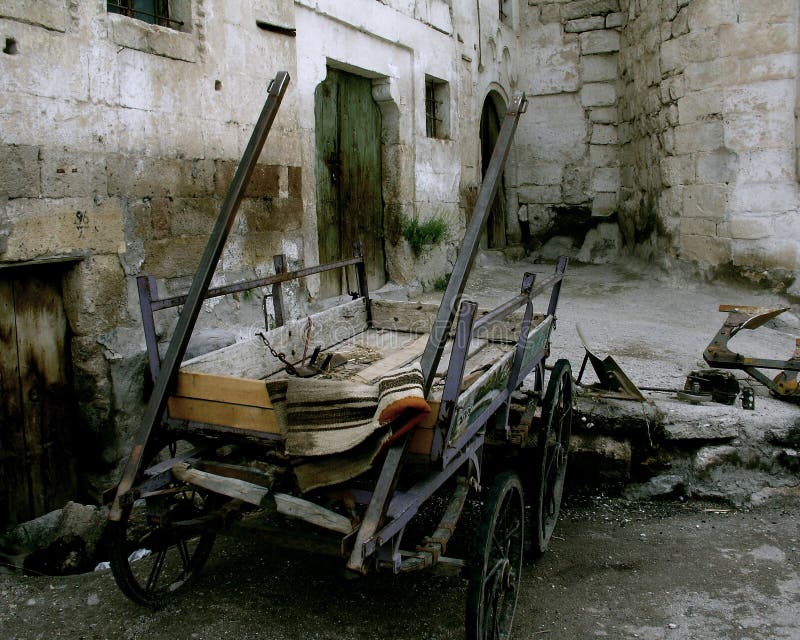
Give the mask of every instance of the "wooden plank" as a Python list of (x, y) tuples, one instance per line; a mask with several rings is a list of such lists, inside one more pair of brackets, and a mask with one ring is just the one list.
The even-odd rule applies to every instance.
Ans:
[(77, 496), (77, 462), (71, 452), (75, 415), (72, 390), (67, 371), (68, 360), (66, 348), (67, 321), (60, 293), (60, 275), (38, 270), (26, 274), (15, 281), (14, 290), (19, 367), (27, 459), (31, 483), (31, 495), (35, 516), (59, 507)]
[(184, 371), (180, 371), (177, 378), (176, 386), (173, 396), (201, 399), (266, 408), (273, 408), (265, 383), (260, 380), (215, 374), (208, 374)]
[(391, 371), (410, 363), (421, 355), (427, 342), (428, 338), (427, 334), (419, 337), (409, 344), (405, 345), (400, 349), (389, 354), (382, 359), (372, 364), (353, 376), (354, 380), (366, 383), (373, 383)]
[(168, 399), (168, 411), (171, 418), (233, 427), (281, 435), (281, 431), (273, 410), (264, 408), (173, 396)]
[(0, 279), (0, 531), (20, 522), (28, 520), (33, 514), (30, 497), (28, 473), (26, 466), (26, 454), (20, 385), (19, 366), (13, 292), (11, 281), (7, 279)]
[[(202, 373), (219, 374), (252, 379), (263, 379), (282, 369), (284, 365), (272, 355), (259, 336), (249, 340), (220, 349), (184, 362), (181, 367), (181, 371)], [(367, 328), (365, 299), (360, 298), (312, 315), (312, 331), (309, 347), (309, 354), (315, 345), (321, 345), (325, 351)], [(307, 318), (291, 321), (267, 333), (268, 340), (278, 352), (283, 352), (290, 361), (297, 363), (302, 357), (306, 334)]]
[(347, 535), (353, 532), (355, 527), (349, 518), (311, 502), (288, 494), (276, 493), (274, 497), (278, 512), (288, 516), (298, 518), (321, 527)]
[[(372, 300), (372, 319), (374, 328), (419, 333), (425, 333), (429, 332), (438, 312), (438, 304), (432, 303), (380, 300)], [(485, 338), (495, 341), (516, 341), (519, 335), (524, 307), (522, 307), (511, 315), (477, 334), (477, 337)], [(480, 307), (476, 314), (475, 320), (489, 313), (491, 309)], [(533, 324), (538, 324), (546, 315), (534, 313)]]
[(186, 463), (178, 462), (171, 468), (173, 476), (182, 482), (203, 488), (213, 492), (246, 502), (260, 507), (265, 497), (269, 494), (269, 489), (240, 479), (220, 476), (190, 468)]
[[(480, 417), (481, 412), (491, 403), (498, 393), (507, 388), (516, 349), (510, 349), (503, 357), (499, 359), (465, 391), (458, 398), (454, 423), (449, 443), (451, 444), (467, 431), (469, 425)], [(522, 363), (523, 367), (530, 363), (533, 359), (543, 348), (546, 341), (550, 334), (552, 323), (552, 317), (535, 327), (529, 332)]]

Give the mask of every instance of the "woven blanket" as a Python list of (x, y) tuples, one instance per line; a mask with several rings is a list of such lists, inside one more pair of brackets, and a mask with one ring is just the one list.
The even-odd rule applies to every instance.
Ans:
[(367, 469), (389, 435), (387, 425), (401, 414), (409, 418), (431, 410), (424, 397), (422, 372), (418, 362), (406, 367), (390, 372), (374, 385), (359, 384), (344, 380), (331, 380), (315, 378), (290, 378), (285, 384), (285, 398), (278, 388), (270, 388), (270, 396), (280, 421), (285, 420), (285, 452), (294, 458), (303, 458), (293, 465), (302, 491), (343, 481), (358, 475)]

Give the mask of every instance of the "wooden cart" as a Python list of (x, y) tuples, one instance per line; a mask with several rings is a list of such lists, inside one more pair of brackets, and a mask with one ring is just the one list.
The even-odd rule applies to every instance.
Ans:
[[(229, 194), (191, 290), (186, 296), (159, 299), (153, 278), (138, 279), (154, 392), (111, 510), (112, 570), (123, 593), (140, 604), (154, 606), (190, 581), (204, 565), (218, 532), (246, 530), (278, 544), (334, 553), (355, 573), (416, 571), (437, 565), (462, 567), (469, 580), (466, 622), (467, 638), (508, 638), (515, 611), (524, 552), (541, 553), (547, 547), (558, 513), (564, 481), (572, 412), (572, 380), (569, 362), (558, 359), (546, 380), (545, 367), (566, 260), (560, 259), (552, 276), (539, 285), (531, 273), (523, 275), (519, 294), (492, 311), (459, 299), (516, 125), (526, 103), (522, 95), (510, 108), (442, 305), (370, 300), (362, 256), (287, 273), (282, 256), (275, 257), (276, 275), (211, 290), (207, 287), (239, 199)], [(199, 307), (206, 298), (256, 288), (272, 295), (278, 325), (239, 343), (184, 362), (183, 356)], [(286, 321), (282, 301), (282, 283), (334, 269), (352, 270), (359, 287), (352, 299), (307, 317)], [(481, 492), (483, 507), (465, 559), (448, 558), (446, 550), (470, 492)], [(158, 310), (182, 305), (182, 313), (165, 358), (159, 359), (153, 316)], [(289, 77), (281, 73), (272, 84), (262, 117), (270, 122)], [(242, 189), (261, 146), (251, 141), (231, 190)], [(546, 310), (534, 315), (532, 298), (549, 293)], [(320, 348), (313, 371), (304, 355), (311, 346)], [(437, 514), (427, 532), (420, 531), (422, 514)], [(433, 495), (445, 497), (430, 509)]]

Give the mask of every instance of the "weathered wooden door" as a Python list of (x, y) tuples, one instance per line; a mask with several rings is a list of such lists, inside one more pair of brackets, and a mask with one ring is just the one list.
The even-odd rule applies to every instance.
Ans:
[(56, 508), (77, 497), (76, 463), (70, 454), (73, 429), (74, 408), (70, 384), (66, 318), (62, 302), (59, 273), (50, 274), (45, 270), (38, 268), (0, 271), (0, 529), (37, 516)]
[[(354, 241), (360, 240), (364, 253), (369, 287), (374, 290), (386, 282), (383, 223), (383, 203), (381, 183), (381, 115), (372, 95), (372, 84), (369, 79), (329, 68), (326, 79), (318, 85), (315, 94), (315, 115), (317, 162), (317, 216), (320, 263), (326, 263), (352, 257)], [(322, 297), (343, 293), (342, 275), (335, 270), (322, 275)], [(351, 278), (350, 288), (355, 290), (355, 283)]]
[[(486, 173), (499, 133), (501, 125), (501, 119), (491, 94), (485, 100), (481, 116), (480, 129), (482, 169), (482, 177)], [(506, 205), (503, 175), (487, 221), (486, 234), (486, 243), (489, 248), (502, 248), (506, 246)]]

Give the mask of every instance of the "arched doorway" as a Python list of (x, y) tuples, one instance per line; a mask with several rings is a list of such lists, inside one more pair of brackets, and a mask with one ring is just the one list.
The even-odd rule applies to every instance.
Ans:
[[(506, 106), (501, 96), (495, 91), (491, 91), (487, 96), (484, 102), (481, 115), (480, 126), (481, 156), (481, 172), (484, 177), (490, 161), (499, 133), (502, 121), (501, 114), (505, 114)], [(503, 174), (501, 178), (497, 193), (494, 199), (486, 227), (485, 244), (488, 248), (504, 248), (506, 244), (506, 201)]]
[[(372, 80), (329, 67), (326, 79), (318, 85), (315, 94), (317, 221), (320, 263), (328, 263), (351, 257), (355, 240), (361, 241), (365, 260), (369, 288), (375, 290), (386, 282), (383, 221), (381, 125), (381, 112), (372, 95)], [(338, 269), (321, 274), (321, 297), (342, 294), (343, 286)]]

